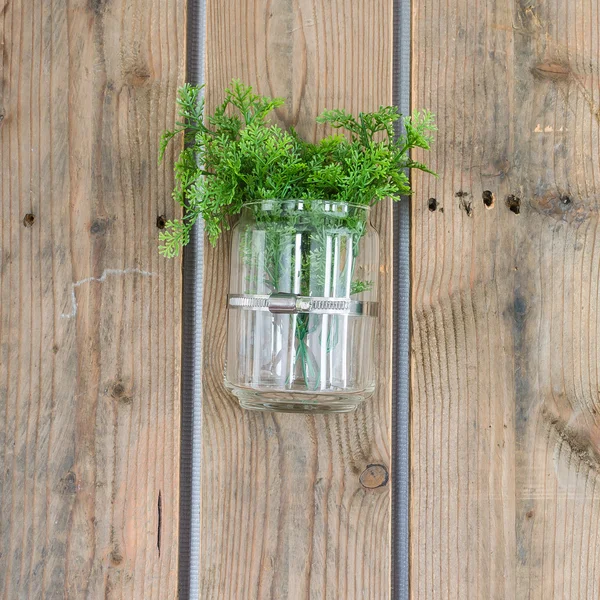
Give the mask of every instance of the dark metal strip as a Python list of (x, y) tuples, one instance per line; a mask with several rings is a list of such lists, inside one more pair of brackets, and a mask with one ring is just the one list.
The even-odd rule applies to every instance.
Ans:
[[(393, 271), (394, 275), (393, 294), (393, 315), (392, 427), (392, 600), (409, 600), (409, 519), (410, 497), (409, 480), (410, 436), (410, 412), (409, 408), (410, 390), (410, 232), (411, 211), (409, 198), (405, 198), (394, 206), (393, 232), (394, 248)], [(410, 86), (411, 52), (411, 0), (394, 0), (393, 31), (393, 101), (403, 115), (409, 114), (411, 110)]]
[[(202, 407), (201, 367), (202, 363), (202, 319), (204, 239), (203, 221), (199, 219), (192, 231), (190, 242), (183, 252), (183, 291), (182, 308), (183, 318), (182, 341), (181, 406), (180, 488), (179, 525), (179, 569), (178, 576), (179, 598), (196, 600), (199, 596), (200, 522)], [(206, 0), (187, 0), (187, 81), (198, 85), (204, 83), (205, 46), (206, 36)]]

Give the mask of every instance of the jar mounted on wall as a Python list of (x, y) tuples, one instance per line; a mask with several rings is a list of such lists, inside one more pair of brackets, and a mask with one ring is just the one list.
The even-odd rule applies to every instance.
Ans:
[(374, 356), (378, 305), (379, 239), (369, 220), (370, 206), (319, 200), (263, 200), (245, 205), (233, 232), (228, 310), (227, 346), (225, 384), (238, 398), (242, 407), (250, 409), (304, 412), (349, 412), (374, 392), (376, 375)]

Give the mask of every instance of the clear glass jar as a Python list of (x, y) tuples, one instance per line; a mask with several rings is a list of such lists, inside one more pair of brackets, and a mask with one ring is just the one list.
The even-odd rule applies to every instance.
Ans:
[(369, 223), (369, 206), (313, 200), (263, 200), (245, 206), (233, 233), (231, 261), (225, 384), (238, 398), (242, 407), (250, 409), (304, 412), (345, 412), (354, 410), (358, 404), (372, 394), (375, 386), (374, 350), (376, 327), (379, 262), (379, 236)]

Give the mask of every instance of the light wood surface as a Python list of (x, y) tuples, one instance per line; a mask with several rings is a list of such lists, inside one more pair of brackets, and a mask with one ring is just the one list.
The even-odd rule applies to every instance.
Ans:
[[(600, 11), (597, 1), (515, 2), (418, 0), (414, 2), (413, 43), (413, 104), (436, 112), (440, 129), (432, 156), (439, 180), (416, 175), (413, 220), (412, 459), (411, 586), (413, 599), (591, 599), (600, 598), (600, 488), (597, 484), (600, 470), (600, 333), (599, 138), (600, 77), (598, 60)], [(429, 211), (429, 198), (437, 199), (437, 210)]]
[[(252, 413), (243, 411), (223, 387), (227, 278), (229, 263), (229, 237), (225, 234), (215, 250), (207, 249), (205, 266), (204, 335), (204, 400), (200, 579), (202, 599), (228, 598), (315, 599), (389, 598), (390, 591), (390, 485), (374, 489), (361, 486), (360, 477), (370, 463), (390, 465), (391, 263), (391, 207), (378, 208), (375, 220), (381, 235), (381, 335), (377, 360), (379, 367), (377, 395), (354, 414), (342, 417)], [(208, 0), (207, 74), (209, 111), (233, 76), (253, 85), (260, 93), (285, 97), (288, 104), (277, 112), (280, 122), (297, 127), (300, 133), (314, 139), (326, 132), (314, 125), (315, 116), (325, 108), (344, 107), (355, 112), (391, 103), (391, 65), (392, 3), (384, 0), (363, 3), (346, 0), (318, 3), (302, 0), (295, 2)]]
[(173, 154), (157, 167), (158, 133), (175, 120), (175, 89), (184, 77), (185, 20), (183, 0), (6, 1), (0, 3), (0, 597), (6, 600), (21, 598), (176, 598), (177, 583), (180, 319), (180, 262), (161, 259), (157, 252), (157, 216), (176, 214), (171, 199)]

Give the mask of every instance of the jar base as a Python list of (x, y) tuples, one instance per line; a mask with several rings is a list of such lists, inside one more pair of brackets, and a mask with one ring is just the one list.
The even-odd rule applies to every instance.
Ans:
[(354, 412), (359, 404), (347, 404), (341, 403), (333, 405), (312, 405), (303, 403), (285, 402), (269, 402), (258, 399), (252, 400), (243, 400), (238, 398), (240, 406), (247, 410), (275, 412), (314, 414), (341, 413)]
[(320, 393), (280, 390), (255, 390), (247, 388), (242, 388), (229, 384), (228, 389), (237, 397), (241, 407), (248, 410), (285, 412), (290, 413), (319, 414), (353, 412), (364, 400), (372, 395), (373, 390), (366, 390), (358, 392), (332, 393)]

